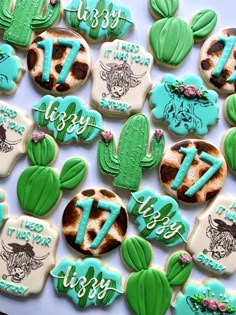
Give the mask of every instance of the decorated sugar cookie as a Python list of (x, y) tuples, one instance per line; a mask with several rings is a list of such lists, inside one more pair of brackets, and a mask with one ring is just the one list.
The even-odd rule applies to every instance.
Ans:
[(10, 94), (14, 93), (21, 78), (24, 72), (23, 64), (22, 63), (19, 57), (15, 56), (14, 50), (11, 45), (5, 44), (0, 46), (0, 94)]
[(235, 294), (233, 295), (229, 294), (226, 289), (222, 283), (215, 279), (206, 279), (202, 284), (192, 283), (190, 282), (185, 285), (183, 292), (178, 295), (176, 300), (173, 306), (174, 308), (174, 315), (183, 315), (181, 314), (190, 315), (202, 314), (211, 315), (229, 315), (227, 314), (236, 315), (236, 299)]
[(126, 284), (125, 293), (127, 302), (130, 308), (135, 315), (146, 315), (150, 314), (155, 315), (165, 315), (170, 304), (172, 296), (172, 287), (183, 285), (190, 275), (192, 268), (192, 257), (185, 251), (179, 251), (172, 254), (168, 260), (165, 273), (159, 269), (150, 266), (152, 256), (152, 252), (150, 244), (142, 238), (138, 237), (132, 237), (127, 239), (122, 243), (121, 250), (121, 255), (124, 262), (133, 272), (127, 280)]
[(0, 236), (0, 289), (6, 293), (21, 296), (26, 296), (33, 293), (38, 293), (42, 290), (49, 272), (55, 264), (55, 258), (54, 256), (57, 248), (58, 236), (58, 232), (48, 221), (42, 220), (28, 216), (19, 216), (21, 217), (8, 219), (4, 226)]
[(92, 305), (99, 306), (107, 306), (113, 303), (118, 296), (123, 293), (120, 274), (107, 268), (101, 264), (100, 260), (93, 258), (88, 258), (81, 260), (73, 261), (69, 259), (65, 259), (58, 264), (51, 272), (56, 292), (68, 295), (77, 307), (84, 308)]
[(207, 90), (203, 84), (202, 80), (197, 75), (187, 75), (179, 79), (175, 78), (175, 75), (168, 74), (164, 76), (162, 83), (155, 86), (151, 93), (150, 101), (153, 108), (152, 115), (155, 120), (162, 120), (167, 123), (170, 131), (177, 135), (184, 136), (191, 132), (193, 132), (200, 136), (203, 136), (208, 133), (208, 127), (215, 125), (218, 119), (219, 108), (216, 102), (218, 97), (217, 93), (211, 90)]
[(4, 33), (3, 38), (6, 41), (12, 44), (20, 47), (25, 48), (29, 46), (33, 35), (33, 32), (37, 30), (50, 28), (52, 26), (57, 22), (60, 16), (61, 6), (60, 0), (16, 0), (17, 1), (9, 0), (1, 0), (0, 17), (0, 29), (2, 29)]
[(235, 93), (235, 83), (236, 79), (235, 62), (235, 54), (236, 32), (236, 28), (231, 28), (229, 29), (224, 29), (208, 38), (205, 42), (201, 49), (199, 63), (200, 69), (202, 76), (206, 82), (208, 84), (219, 92), (228, 94)]
[(153, 58), (151, 54), (145, 51), (143, 47), (139, 45), (119, 40), (116, 40), (111, 43), (104, 43), (101, 47), (98, 59), (93, 69), (92, 74), (93, 80), (92, 84), (91, 99), (92, 105), (101, 112), (106, 115), (117, 117), (125, 117), (142, 110), (147, 92), (152, 88), (152, 83), (150, 74), (153, 63)]
[(87, 43), (82, 36), (68, 29), (60, 28), (54, 28), (46, 31), (37, 36), (29, 48), (27, 56), (27, 64), (32, 80), (42, 89), (47, 93), (58, 95), (72, 92), (74, 90), (82, 86), (87, 80), (90, 72), (91, 64), (91, 60), (90, 49)]
[(157, 166), (161, 159), (163, 153), (165, 140), (162, 130), (156, 130), (152, 137), (149, 154), (149, 123), (147, 117), (142, 114), (136, 114), (127, 121), (123, 127), (120, 137), (118, 149), (116, 150), (112, 132), (107, 131), (101, 133), (101, 139), (98, 146), (98, 163), (100, 171), (105, 174), (110, 175), (114, 177), (113, 185), (134, 191), (138, 189), (141, 179), (142, 173), (142, 169), (148, 169)]
[(4, 222), (7, 218), (8, 214), (8, 207), (6, 203), (5, 202), (5, 193), (1, 188), (0, 191), (0, 228)]
[(92, 189), (85, 189), (73, 198), (66, 207), (63, 214), (62, 223), (63, 231), (66, 241), (76, 250), (86, 255), (91, 255), (98, 256), (106, 253), (120, 245), (125, 236), (128, 224), (128, 216), (127, 211), (121, 199), (113, 192), (107, 189)]
[(223, 186), (227, 173), (227, 167), (223, 156), (219, 150), (211, 144), (205, 141), (199, 140), (184, 140), (175, 144), (165, 151), (160, 167), (160, 178), (164, 188), (169, 194), (179, 200), (190, 203), (195, 203), (204, 202), (214, 197), (220, 190)]
[(70, 27), (74, 29), (80, 33), (82, 32), (89, 40), (93, 42), (97, 42), (113, 38), (121, 38), (125, 36), (128, 31), (134, 27), (134, 23), (131, 16), (130, 10), (126, 7), (122, 6), (115, 2), (110, 0), (71, 0), (71, 2), (65, 9), (65, 15), (66, 21)]
[(236, 127), (233, 127), (224, 132), (224, 133), (221, 140), (221, 149), (223, 153), (228, 166), (232, 172), (236, 172), (236, 131)]
[(191, 25), (187, 24), (184, 20), (175, 17), (179, 4), (179, 0), (174, 0), (170, 2), (170, 0), (149, 0), (149, 7), (152, 15), (159, 20), (154, 23), (149, 33), (149, 45), (152, 52), (157, 63), (160, 63), (170, 67), (176, 67), (180, 65), (188, 55), (192, 48), (195, 40), (197, 41), (202, 40), (208, 36), (211, 33), (215, 26), (217, 21), (217, 14), (212, 10), (206, 9), (202, 10), (195, 14), (191, 21)]
[(236, 197), (232, 195), (227, 194), (225, 195), (220, 195), (210, 204), (208, 208), (201, 213), (197, 218), (193, 231), (187, 245), (189, 250), (193, 255), (194, 261), (205, 269), (218, 275), (225, 274), (233, 274), (236, 270), (236, 266), (234, 262), (236, 258)]
[(66, 161), (63, 166), (60, 174), (49, 166), (57, 159), (58, 148), (52, 137), (41, 132), (39, 133), (33, 133), (32, 138), (27, 145), (27, 154), (29, 159), (33, 165), (25, 169), (20, 176), (17, 183), (17, 194), (19, 202), (24, 211), (33, 215), (41, 217), (47, 215), (50, 210), (59, 202), (63, 190), (73, 190), (81, 183), (85, 176), (87, 171), (87, 166), (85, 161), (78, 157), (72, 158)]
[(46, 95), (38, 103), (33, 106), (34, 114), (34, 119), (39, 127), (46, 127), (49, 131), (53, 133), (54, 138), (58, 141), (65, 143), (70, 142), (74, 140), (78, 141), (81, 140), (89, 143), (101, 132), (102, 128), (102, 117), (98, 112), (89, 110), (86, 107), (80, 99), (74, 96), (68, 96), (64, 98)]
[(230, 125), (235, 126), (236, 126), (236, 94), (232, 94), (225, 99), (224, 104), (223, 111), (224, 117)]
[(9, 175), (11, 171), (19, 157), (25, 153), (25, 149), (26, 143), (32, 131), (34, 123), (27, 117), (26, 113), (11, 105), (0, 100), (0, 177), (5, 177)]
[(163, 242), (166, 246), (171, 247), (181, 243), (186, 242), (188, 234), (189, 229), (189, 225), (187, 221), (182, 218), (177, 202), (172, 198), (168, 196), (161, 196), (149, 189), (144, 189), (137, 192), (131, 193), (131, 198), (128, 204), (128, 212), (136, 218), (136, 222), (138, 225), (138, 229), (142, 237), (149, 240), (155, 239), (155, 240)]

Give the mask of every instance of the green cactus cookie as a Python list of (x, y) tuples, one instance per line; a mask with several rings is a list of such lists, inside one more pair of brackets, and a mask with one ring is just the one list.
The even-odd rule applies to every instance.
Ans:
[(138, 189), (142, 174), (142, 169), (148, 169), (157, 166), (161, 159), (163, 152), (165, 142), (163, 132), (160, 130), (156, 130), (151, 141), (151, 154), (147, 154), (149, 139), (149, 123), (147, 117), (142, 114), (136, 114), (129, 119), (125, 124), (122, 130), (116, 156), (115, 155), (115, 144), (112, 133), (107, 131), (101, 133), (101, 139), (98, 146), (98, 164), (101, 172), (114, 177), (113, 185), (135, 191)]
[(49, 166), (56, 159), (57, 153), (57, 146), (52, 137), (41, 132), (39, 133), (32, 134), (32, 139), (28, 142), (27, 151), (28, 156), (33, 165), (25, 169), (20, 176), (17, 185), (17, 195), (21, 206), (26, 212), (39, 217), (46, 215), (58, 202), (62, 194), (62, 190), (72, 190), (78, 186), (84, 178), (86, 174), (87, 168), (85, 161), (80, 158), (73, 158), (66, 161), (63, 167), (60, 175), (53, 169)]
[(221, 148), (228, 166), (231, 170), (231, 171), (236, 172), (236, 127), (234, 127), (229, 129), (223, 134), (223, 135), (221, 143), (222, 143)]
[(195, 14), (191, 22), (190, 26), (184, 21), (174, 16), (178, 10), (179, 0), (149, 0), (149, 5), (151, 13), (154, 17), (160, 19), (153, 24), (149, 34), (149, 44), (152, 52), (157, 62), (174, 67), (178, 66), (185, 59), (192, 48), (195, 40), (201, 40), (207, 37), (211, 33), (215, 26), (217, 21), (217, 16), (215, 12), (208, 9), (202, 10)]
[[(14, 6), (12, 0), (0, 0), (0, 29), (4, 31), (3, 39), (8, 42), (18, 46), (24, 47), (28, 47), (30, 43), (34, 30), (41, 29), (46, 29), (51, 27), (59, 19), (61, 7), (60, 0), (16, 0)], [(47, 6), (45, 9), (45, 4)]]
[(126, 265), (134, 271), (129, 277), (126, 284), (125, 293), (128, 304), (135, 315), (164, 315), (166, 312), (171, 300), (172, 295), (172, 291), (171, 287), (183, 285), (190, 275), (192, 268), (192, 257), (185, 251), (176, 252), (171, 255), (167, 263), (166, 274), (158, 269), (150, 267), (150, 263), (152, 258), (152, 252), (150, 244), (145, 240), (140, 237), (132, 237), (123, 241), (121, 248), (121, 255)]

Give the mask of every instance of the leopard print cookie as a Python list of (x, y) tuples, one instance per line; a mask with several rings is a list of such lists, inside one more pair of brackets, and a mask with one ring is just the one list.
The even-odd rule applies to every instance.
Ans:
[(211, 144), (205, 141), (199, 140), (184, 140), (175, 144), (166, 151), (163, 157), (160, 167), (160, 178), (165, 190), (171, 195), (177, 199), (189, 203), (197, 203), (204, 202), (214, 197), (220, 190), (223, 186), (227, 173), (227, 167), (223, 156), (219, 150)]
[(125, 207), (118, 195), (111, 191), (106, 189), (93, 189), (83, 190), (71, 200), (64, 210), (62, 221), (63, 232), (66, 240), (71, 247), (83, 254), (97, 256), (104, 254), (119, 246), (125, 236), (128, 224), (128, 215)]
[(54, 28), (46, 31), (37, 36), (30, 47), (27, 56), (27, 63), (28, 69), (33, 80), (39, 87), (49, 94), (60, 95), (69, 93), (83, 85), (87, 80), (90, 73), (91, 65), (91, 58), (90, 49), (83, 37), (71, 30), (60, 28)]

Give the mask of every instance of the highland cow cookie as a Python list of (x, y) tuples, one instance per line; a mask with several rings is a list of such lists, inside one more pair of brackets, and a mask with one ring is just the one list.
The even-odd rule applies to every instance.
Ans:
[(93, 106), (104, 114), (116, 117), (122, 117), (131, 115), (142, 110), (144, 102), (147, 92), (151, 89), (152, 85), (151, 76), (150, 76), (153, 63), (153, 58), (142, 46), (119, 40), (116, 40), (111, 43), (104, 43), (101, 47), (98, 59), (93, 69), (92, 74), (93, 78), (91, 96), (91, 101)]
[(44, 32), (35, 38), (28, 51), (27, 60), (28, 69), (34, 82), (47, 93), (59, 95), (59, 94), (68, 93), (78, 88), (86, 82), (90, 73), (91, 61), (90, 49), (87, 43), (83, 38), (83, 37), (76, 33), (67, 29), (59, 28), (54, 28)]
[(192, 203), (204, 202), (214, 197), (220, 190), (223, 186), (227, 173), (227, 167), (223, 156), (218, 149), (209, 143), (201, 140), (185, 140), (175, 144), (166, 151), (163, 157), (160, 167), (160, 175), (161, 181), (166, 191), (171, 195), (177, 199), (185, 202)]
[(229, 29), (224, 29), (208, 38), (204, 44), (201, 49), (200, 56), (200, 70), (203, 77), (206, 82), (212, 87), (216, 89), (220, 92), (229, 94), (231, 93), (235, 93), (236, 89), (236, 83), (235, 58), (236, 28), (231, 28)]
[(72, 0), (70, 4), (65, 8), (65, 17), (67, 22), (71, 28), (73, 28), (79, 32), (85, 34), (86, 38), (93, 42), (98, 42), (105, 39), (106, 40), (112, 38), (121, 38), (125, 36), (128, 31), (134, 27), (134, 23), (131, 16), (130, 10), (126, 7), (119, 5), (113, 1), (109, 0)]
[(26, 143), (32, 131), (33, 127), (33, 123), (24, 112), (0, 100), (0, 164), (0, 177), (5, 177), (9, 175), (17, 160), (21, 155), (25, 153), (25, 149)]
[(113, 303), (118, 296), (123, 293), (120, 274), (103, 266), (99, 260), (95, 258), (88, 258), (81, 260), (73, 261), (69, 259), (64, 259), (56, 268), (51, 271), (54, 283), (54, 289), (59, 293), (67, 294), (72, 300), (77, 307), (84, 308), (91, 305), (100, 306), (107, 306)]
[(191, 132), (195, 132), (198, 136), (203, 136), (208, 133), (208, 127), (215, 125), (218, 119), (219, 106), (216, 104), (218, 96), (216, 92), (205, 88), (201, 79), (195, 75), (187, 75), (177, 80), (174, 75), (168, 74), (164, 76), (162, 83), (155, 86), (151, 93), (150, 101), (153, 108), (152, 115), (155, 120), (164, 120), (168, 125), (170, 131), (177, 135), (184, 136)]
[(37, 30), (50, 28), (52, 26), (56, 23), (60, 16), (61, 11), (61, 7), (60, 0), (14, 0), (5, 0), (1, 1), (0, 16), (0, 28), (4, 31), (3, 39), (11, 44), (16, 45), (22, 48), (25, 48), (29, 46), (34, 31)]
[(236, 257), (236, 197), (228, 194), (226, 195), (219, 195), (209, 206), (206, 210), (205, 210), (197, 217), (194, 228), (187, 245), (188, 249), (193, 255), (194, 260), (205, 269), (218, 275), (224, 274), (231, 274), (235, 273), (236, 269), (235, 261)]
[(96, 256), (104, 254), (120, 245), (120, 244), (125, 236), (128, 224), (128, 216), (126, 208), (119, 197), (113, 192), (106, 189), (88, 189), (81, 192), (71, 200), (65, 209), (62, 220), (63, 231), (66, 241), (76, 250), (86, 255), (94, 255)]
[(176, 67), (180, 65), (188, 55), (192, 48), (195, 40), (201, 40), (207, 37), (211, 33), (215, 26), (217, 21), (217, 16), (214, 11), (207, 9), (199, 11), (192, 19), (191, 25), (187, 24), (184, 20), (175, 17), (179, 4), (179, 0), (169, 1), (171, 0), (149, 0), (149, 8), (153, 17), (159, 19), (159, 20), (154, 23), (149, 33), (149, 45), (156, 61), (170, 67)]
[(55, 260), (54, 256), (57, 248), (58, 236), (57, 230), (47, 221), (38, 219), (28, 216), (21, 216), (15, 219), (12, 218), (8, 219), (2, 231), (0, 238), (0, 290), (10, 294), (21, 296), (26, 296), (32, 293), (36, 294), (42, 290), (46, 280), (46, 278), (50, 270), (55, 264)]

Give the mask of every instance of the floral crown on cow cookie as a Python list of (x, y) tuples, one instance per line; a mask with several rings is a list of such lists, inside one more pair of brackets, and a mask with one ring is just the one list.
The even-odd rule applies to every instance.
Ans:
[(183, 82), (176, 80), (176, 83), (171, 83), (169, 82), (166, 84), (168, 89), (173, 93), (177, 94), (186, 98), (189, 99), (208, 100), (207, 94), (209, 93), (207, 91), (197, 87), (193, 85), (185, 85)]

